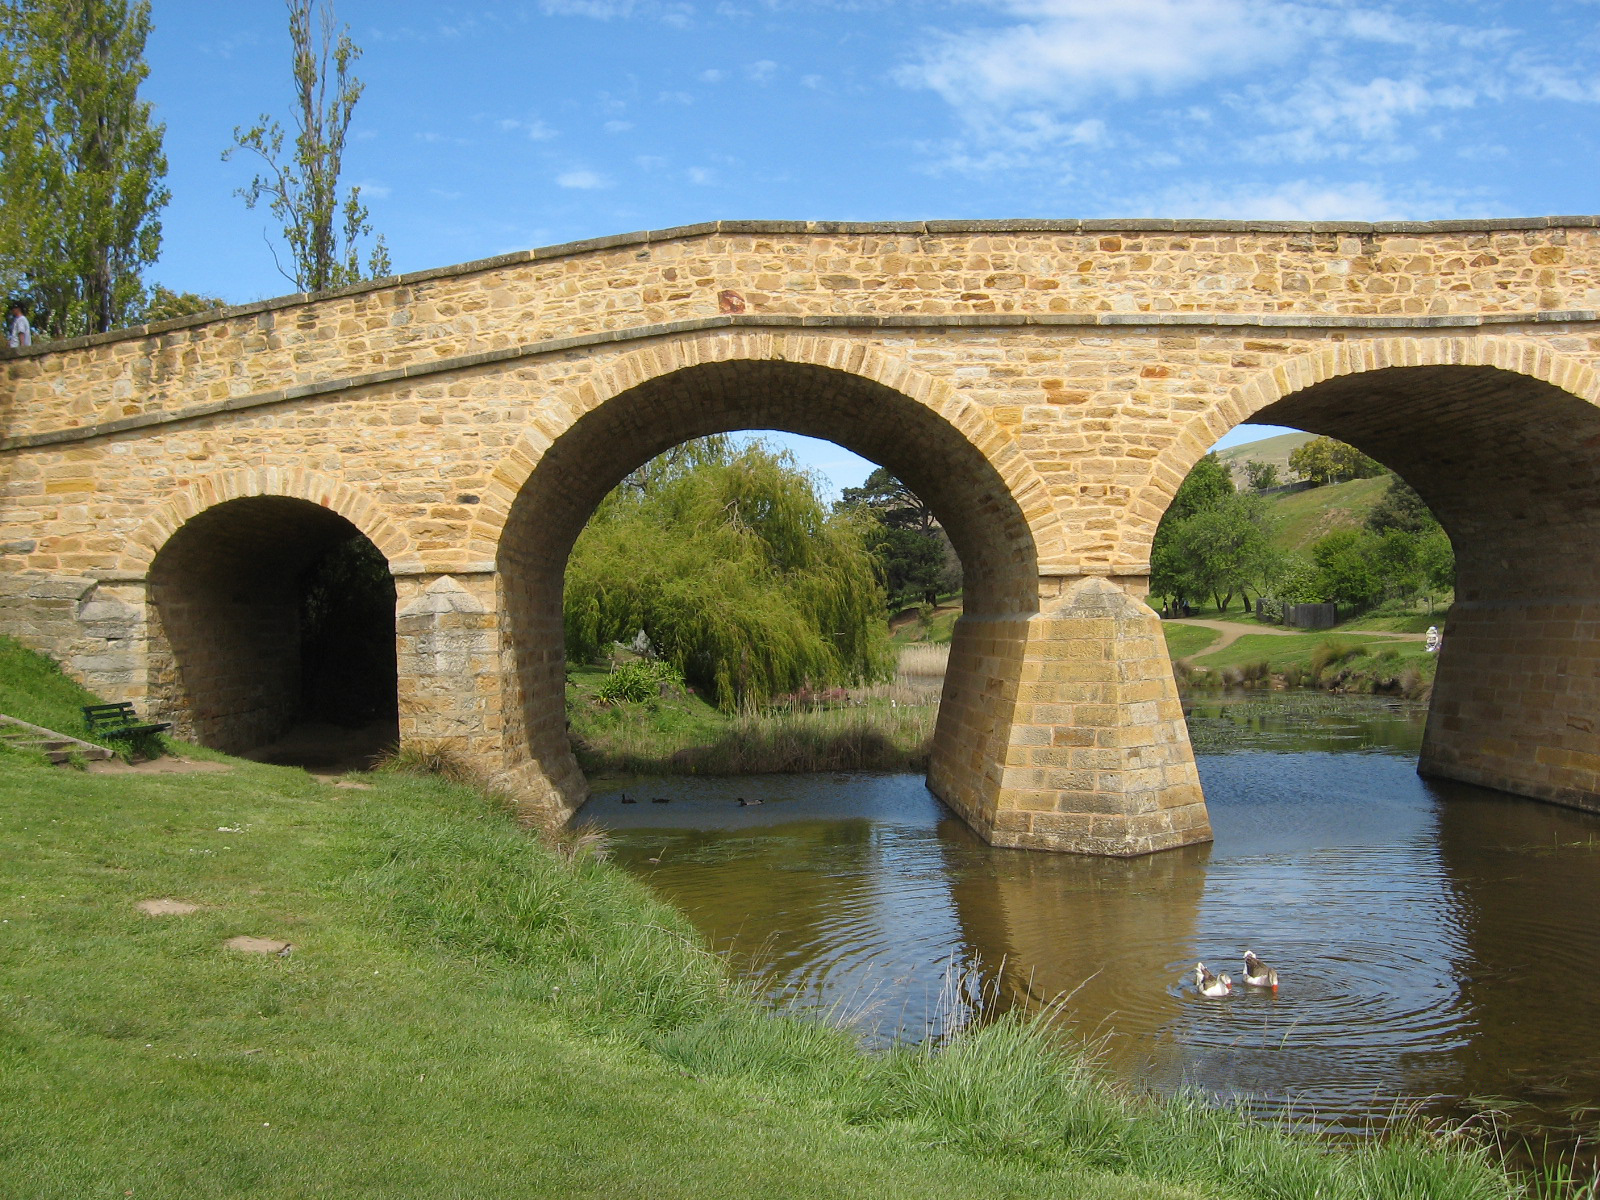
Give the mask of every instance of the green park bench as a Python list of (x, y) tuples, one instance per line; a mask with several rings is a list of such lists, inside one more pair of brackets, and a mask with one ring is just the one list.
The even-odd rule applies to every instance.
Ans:
[(82, 711), (90, 737), (125, 738), (136, 738), (162, 732), (171, 728), (170, 723), (145, 722), (139, 720), (132, 702), (121, 702), (82, 706)]

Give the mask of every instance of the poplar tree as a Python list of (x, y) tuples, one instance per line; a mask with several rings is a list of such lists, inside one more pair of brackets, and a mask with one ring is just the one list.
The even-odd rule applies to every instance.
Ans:
[[(341, 195), (340, 182), (348, 126), (365, 85), (350, 72), (361, 51), (350, 39), (347, 26), (336, 28), (330, 0), (286, 0), (296, 101), (293, 151), (285, 155), (283, 127), (266, 113), (249, 129), (234, 127), (234, 145), (222, 154), (225, 162), (243, 148), (263, 160), (266, 170), (237, 192), (252, 210), (265, 198), (269, 210), (279, 222), (292, 259), (292, 275), (273, 252), (279, 269), (301, 291), (319, 291), (389, 274), (390, 263), (384, 239), (378, 235), (362, 270), (360, 242), (373, 231), (357, 185)], [(318, 19), (313, 31), (313, 8)]]
[(151, 122), (151, 105), (137, 97), (148, 70), (143, 53), (150, 26), (148, 0), (0, 0), (0, 283), (31, 301), (30, 321), (41, 336), (56, 338), (110, 330), (137, 318), (145, 297), (140, 272), (158, 257), (162, 230), (157, 215), (171, 195), (162, 183), (168, 166), (161, 146), (165, 126)]

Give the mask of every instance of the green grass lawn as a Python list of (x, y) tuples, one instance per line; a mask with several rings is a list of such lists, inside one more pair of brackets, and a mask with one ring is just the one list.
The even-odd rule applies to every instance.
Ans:
[(937, 644), (949, 643), (953, 637), (954, 625), (961, 616), (963, 611), (961, 595), (950, 597), (941, 597), (940, 605), (925, 619), (918, 616), (892, 622), (892, 640), (898, 644), (907, 644), (921, 642)]
[(1170, 657), (1174, 659), (1185, 658), (1201, 652), (1221, 638), (1222, 634), (1218, 631), (1198, 626), (1175, 624), (1164, 621), (1162, 627)]
[(598, 689), (610, 673), (606, 666), (568, 664), (567, 702), (575, 733), (585, 741), (598, 747), (608, 742), (634, 740), (648, 733), (676, 746), (708, 743), (723, 735), (731, 725), (733, 719), (695, 693), (670, 693), (649, 705), (637, 704), (604, 705), (597, 703)]
[(1393, 652), (1392, 660), (1404, 665), (1414, 665), (1436, 657), (1427, 654), (1421, 643), (1385, 638), (1363, 638), (1356, 634), (1333, 631), (1317, 631), (1288, 635), (1246, 634), (1225, 648), (1210, 654), (1202, 654), (1194, 664), (1210, 670), (1268, 660), (1277, 671), (1288, 665), (1308, 666), (1318, 647), (1331, 643), (1361, 649), (1368, 658), (1377, 658)]
[(1360, 527), (1388, 489), (1392, 476), (1385, 475), (1349, 481), (1271, 497), (1271, 513), (1279, 523), (1273, 541), (1281, 548), (1306, 553), (1314, 542), (1337, 529)]
[[(1444, 627), (1448, 605), (1448, 596), (1445, 602), (1436, 602), (1432, 614), (1422, 604), (1402, 611), (1393, 611), (1388, 605), (1377, 611), (1349, 618), (1332, 627), (1328, 632), (1356, 634), (1363, 632), (1392, 632), (1423, 633), (1431, 626)], [(1207, 605), (1193, 607), (1193, 617), (1211, 620), (1223, 620), (1249, 625), (1259, 624), (1253, 612), (1246, 612), (1241, 599), (1235, 596), (1227, 608), (1220, 609)], [(1276, 629), (1289, 627), (1269, 626)]]
[(1370, 614), (1349, 619), (1334, 628), (1338, 631), (1353, 633), (1361, 631), (1424, 633), (1431, 626), (1437, 626), (1442, 629), (1445, 623), (1445, 606), (1436, 606), (1436, 610), (1431, 614), (1424, 610), (1396, 614), (1392, 613)]
[(98, 702), (97, 698), (62, 673), (55, 663), (44, 657), (27, 653), (14, 639), (0, 635), (0, 712), (81, 739), (88, 736), (81, 710), (82, 706)]
[(568, 670), (567, 709), (577, 760), (590, 776), (626, 776), (663, 773), (716, 775), (827, 770), (924, 770), (937, 714), (934, 704), (893, 704), (890, 697), (869, 695), (857, 704), (774, 710), (751, 714), (724, 714), (694, 693), (670, 694), (646, 703), (600, 704), (595, 697), (608, 672), (605, 667), (573, 667)]
[[(0, 1194), (33, 1200), (360, 1197), (951, 1197), (1216, 1198), (1241, 1194), (1280, 1197), (1502, 1198), (1519, 1194), (1481, 1146), (1416, 1128), (1346, 1149), (1189, 1098), (1153, 1102), (1111, 1083), (1079, 1055), (1050, 1043), (1041, 1029), (1010, 1018), (957, 1037), (943, 1048), (864, 1055), (847, 1032), (767, 1012), (746, 995), (680, 914), (574, 839), (548, 846), (521, 829), (491, 796), (436, 778), (382, 772), (344, 789), (291, 769), (234, 761), (225, 773), (96, 775), (12, 758), (0, 762)], [(244, 954), (223, 945), (238, 934), (290, 941), (290, 956)], [(145, 916), (136, 905), (160, 897), (199, 905), (190, 915)], [(11, 700), (34, 720), (50, 705), (48, 680), (35, 706), (20, 686)], [(0, 646), (0, 678), (18, 684), (17, 652)]]
[[(719, 963), (700, 951), (686, 921), (606, 864), (567, 866), (468, 791), (431, 780), (383, 777), (372, 791), (337, 790), (294, 770), (239, 764), (228, 774), (129, 778), (5, 764), (5, 867), (0, 869), (0, 1109), (0, 1193), (18, 1197), (409, 1196), (767, 1196), (1180, 1195), (1165, 1186), (1101, 1178), (1098, 1172), (1041, 1178), (1027, 1161), (993, 1162), (887, 1126), (864, 1128), (777, 1080), (686, 1069), (647, 1042), (735, 1003)], [(292, 941), (290, 958), (239, 954), (222, 943), (240, 933)], [(171, 896), (204, 906), (192, 916), (145, 917), (136, 901)]]

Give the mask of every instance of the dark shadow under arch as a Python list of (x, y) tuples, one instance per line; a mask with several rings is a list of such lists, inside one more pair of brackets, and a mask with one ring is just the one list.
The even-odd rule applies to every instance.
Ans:
[[(177, 529), (156, 555), (149, 570), (151, 707), (173, 721), (178, 735), (237, 754), (273, 741), (301, 719), (352, 725), (395, 718), (396, 675), (393, 583), (378, 551), (349, 520), (311, 501), (281, 496), (256, 496), (223, 502), (201, 512)], [(340, 566), (358, 548), (370, 577), (363, 587), (340, 582)], [(307, 592), (321, 571), (323, 584), (308, 613)]]
[(1418, 366), (1385, 368), (1336, 377), (1291, 394), (1251, 415), (1251, 422), (1291, 426), (1346, 441), (1395, 471), (1422, 495), (1450, 535), (1458, 558), (1458, 598), (1474, 604), (1537, 596), (1592, 597), (1600, 560), (1588, 548), (1600, 523), (1600, 409), (1563, 389), (1534, 378), (1489, 366)]
[(1600, 409), (1578, 396), (1531, 376), (1489, 366), (1435, 365), (1383, 368), (1334, 377), (1299, 390), (1249, 415), (1252, 422), (1290, 426), (1346, 441), (1395, 471), (1424, 498), (1450, 536), (1457, 557), (1457, 602), (1448, 620), (1419, 771), (1600, 811), (1600, 517)]
[(1021, 670), (1022, 643), (1014, 628), (1038, 609), (1038, 556), (1027, 520), (998, 472), (979, 449), (939, 415), (894, 389), (849, 373), (815, 365), (763, 360), (733, 360), (686, 367), (626, 390), (579, 419), (547, 449), (511, 507), (498, 549), (497, 564), (515, 685), (508, 711), (507, 750), (513, 770), (529, 764), (560, 797), (553, 805), (570, 811), (586, 792), (565, 732), (562, 590), (566, 560), (576, 538), (603, 496), (631, 470), (671, 447), (696, 437), (745, 429), (776, 429), (833, 441), (886, 467), (928, 504), (946, 529), (963, 564), (968, 613), (958, 627), (936, 735), (935, 764), (961, 762), (970, 774), (974, 758), (1000, 762)]

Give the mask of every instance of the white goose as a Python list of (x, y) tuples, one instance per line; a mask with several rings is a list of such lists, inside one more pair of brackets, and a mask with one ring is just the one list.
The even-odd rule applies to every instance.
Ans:
[(1217, 974), (1206, 968), (1203, 962), (1197, 962), (1195, 970), (1195, 985), (1202, 995), (1209, 997), (1224, 997), (1232, 994), (1232, 978), (1226, 973)]
[(1244, 968), (1243, 983), (1255, 987), (1270, 988), (1274, 991), (1278, 990), (1279, 980), (1277, 971), (1263, 962), (1251, 951), (1247, 950), (1244, 954)]

